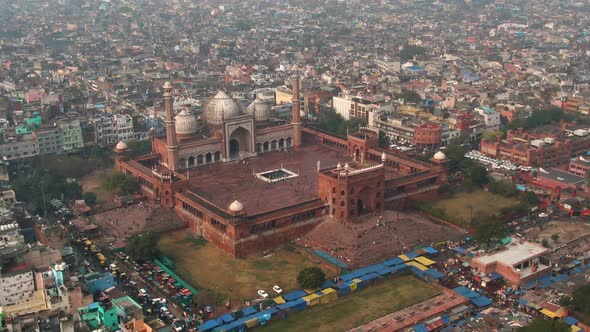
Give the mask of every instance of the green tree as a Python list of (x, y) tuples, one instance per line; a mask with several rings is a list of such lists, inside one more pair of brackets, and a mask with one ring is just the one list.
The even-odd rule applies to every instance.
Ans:
[(542, 242), (542, 246), (546, 248), (549, 248), (549, 241), (548, 243), (547, 239), (543, 239)]
[(501, 136), (504, 134), (500, 131), (487, 131), (483, 133), (483, 135), (482, 139), (486, 141), (495, 141), (497, 136)]
[(83, 198), (85, 202), (88, 206), (93, 206), (96, 204), (97, 198), (96, 194), (93, 192), (86, 192), (85, 194), (84, 192)]
[(103, 186), (106, 190), (111, 191), (115, 191), (119, 189), (122, 183), (125, 179), (125, 175), (117, 171), (114, 170), (106, 174), (105, 178), (103, 182)]
[(470, 178), (471, 182), (473, 185), (481, 187), (489, 183), (488, 173), (486, 168), (480, 165), (475, 165), (470, 168)]
[(492, 216), (476, 216), (475, 220), (476, 220), (474, 227), (475, 229), (475, 234), (474, 239), (480, 243), (486, 243), (489, 247), (489, 242), (493, 239), (501, 238), (504, 234), (503, 226), (501, 222), (496, 217)]
[(301, 288), (308, 289), (314, 289), (319, 288), (326, 278), (324, 272), (318, 267), (308, 267), (300, 271), (297, 277), (298, 284)]
[(150, 140), (143, 140), (141, 141), (132, 141), (128, 143), (128, 147), (130, 151), (129, 154), (131, 157), (135, 157), (148, 154), (151, 153), (151, 149), (152, 149)]
[(529, 325), (518, 329), (517, 332), (549, 332), (547, 331), (556, 332), (567, 332), (571, 331), (571, 327), (568, 324), (561, 320), (549, 320), (541, 318), (536, 318), (538, 319), (533, 320)]
[(529, 207), (537, 206), (540, 204), (540, 200), (538, 196), (533, 192), (528, 191), (520, 194), (520, 200)]
[(414, 103), (418, 104), (419, 103), (423, 100), (421, 96), (417, 93), (415, 91), (407, 89), (408, 88), (402, 88), (401, 93), (395, 95), (397, 99), (402, 99), (406, 102)]
[(458, 144), (454, 143), (450, 143), (445, 149), (444, 152), (449, 161), (448, 163), (450, 171), (455, 172), (460, 170), (464, 167), (466, 163), (468, 163), (465, 157), (465, 152), (466, 152), (464, 148)]
[(572, 306), (574, 309), (584, 313), (586, 315), (590, 315), (590, 285), (587, 285), (575, 288), (572, 294), (573, 295)]
[(406, 61), (415, 57), (416, 56), (422, 55), (426, 53), (426, 49), (423, 47), (415, 45), (411, 45), (408, 44), (404, 45), (402, 50), (400, 53), (400, 55), (402, 59), (402, 61)]
[(558, 235), (560, 234), (555, 233), (551, 235), (551, 239), (556, 243), (558, 242), (560, 236)]
[(123, 194), (130, 194), (138, 191), (139, 189), (139, 183), (136, 179), (131, 176), (126, 175), (124, 180), (123, 181), (120, 186), (120, 189)]
[(127, 254), (135, 260), (140, 261), (150, 260), (154, 258), (158, 253), (158, 246), (157, 239), (152, 232), (146, 232), (144, 233), (134, 234), (128, 238), (128, 243), (126, 249)]

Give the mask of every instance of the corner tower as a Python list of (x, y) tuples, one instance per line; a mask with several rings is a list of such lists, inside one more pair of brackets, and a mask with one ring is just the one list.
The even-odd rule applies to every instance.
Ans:
[(172, 95), (172, 86), (170, 82), (166, 82), (163, 87), (164, 91), (164, 103), (166, 116), (165, 120), (166, 132), (167, 166), (169, 170), (173, 171), (177, 171), (178, 151), (178, 147), (175, 127), (173, 106)]

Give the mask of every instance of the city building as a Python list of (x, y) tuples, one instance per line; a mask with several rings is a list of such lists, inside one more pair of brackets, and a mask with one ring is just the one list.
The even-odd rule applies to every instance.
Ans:
[(95, 143), (101, 145), (113, 145), (120, 141), (128, 141), (135, 140), (133, 124), (133, 120), (131, 116), (126, 114), (115, 114), (103, 113), (93, 119), (95, 138)]
[(559, 165), (569, 162), (572, 157), (586, 154), (590, 149), (590, 137), (587, 129), (580, 128), (574, 124), (567, 124), (562, 121), (561, 126), (557, 125), (549, 125), (532, 130), (526, 131), (522, 129), (514, 130), (509, 130), (505, 139), (498, 138), (494, 141), (481, 140), (481, 152), (499, 159), (508, 160), (517, 164), (536, 167), (547, 167)]
[(57, 121), (57, 126), (61, 129), (63, 136), (63, 150), (67, 152), (76, 150), (84, 147), (84, 142), (80, 123), (80, 119), (61, 119)]
[(500, 113), (491, 108), (485, 107), (478, 107), (473, 110), (479, 114), (479, 115), (483, 117), (485, 127), (485, 131), (498, 131), (501, 123), (500, 118)]
[(517, 287), (529, 281), (551, 274), (551, 264), (545, 259), (542, 256), (550, 252), (550, 250), (539, 245), (522, 240), (513, 239), (505, 248), (497, 252), (476, 257), (471, 261), (471, 265), (477, 273), (489, 274), (495, 272), (501, 275), (510, 284)]
[(384, 59), (377, 59), (373, 60), (373, 63), (380, 69), (385, 72), (392, 72), (396, 73), (400, 71), (401, 67), (401, 63), (398, 61), (393, 61), (386, 58)]
[(590, 169), (590, 161), (583, 156), (579, 156), (575, 158), (570, 160), (569, 167), (569, 172), (582, 177), (587, 177), (589, 173), (588, 173)]
[(33, 136), (37, 141), (40, 155), (47, 154), (61, 154), (64, 149), (63, 138), (63, 134), (60, 128), (56, 127), (43, 127), (38, 129), (33, 132)]
[(28, 159), (38, 155), (39, 153), (39, 146), (37, 140), (31, 135), (18, 135), (20, 136), (12, 137), (8, 138), (4, 143), (0, 144), (0, 158), (7, 161), (16, 160)]
[[(143, 193), (151, 199), (173, 208), (187, 223), (190, 231), (202, 236), (232, 256), (243, 256), (271, 248), (303, 235), (319, 223), (329, 219), (340, 221), (353, 219), (368, 213), (378, 213), (386, 207), (402, 207), (409, 199), (428, 196), (447, 181), (446, 156), (438, 152), (430, 163), (413, 159), (401, 154), (393, 154), (379, 149), (378, 132), (367, 129), (348, 135), (345, 140), (302, 126), (298, 100), (293, 101), (291, 123), (284, 123), (271, 118), (257, 118), (246, 109), (245, 115), (233, 100), (220, 91), (205, 106), (205, 119), (213, 132), (207, 137), (199, 136), (194, 116), (181, 112), (174, 118), (172, 107), (172, 85), (166, 82), (164, 89), (166, 120), (166, 137), (152, 137), (153, 153), (130, 160), (125, 157), (126, 145), (122, 142), (117, 145), (118, 156), (115, 165), (120, 171), (138, 178)], [(298, 91), (298, 78), (294, 76), (294, 90)]]
[(13, 305), (21, 302), (25, 302), (35, 294), (35, 285), (34, 274), (31, 268), (24, 264), (19, 264), (3, 270), (0, 276), (0, 306), (6, 306)]

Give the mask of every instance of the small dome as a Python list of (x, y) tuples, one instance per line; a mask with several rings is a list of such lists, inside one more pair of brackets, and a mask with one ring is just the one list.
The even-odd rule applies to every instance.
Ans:
[(441, 151), (439, 151), (432, 157), (436, 160), (444, 160), (446, 159), (446, 155)]
[(243, 204), (236, 200), (232, 202), (229, 207), (229, 210), (233, 212), (238, 212), (242, 211), (244, 207), (243, 208)]
[(176, 133), (182, 135), (189, 135), (193, 134), (197, 131), (198, 127), (197, 120), (194, 115), (189, 112), (183, 109), (175, 118), (175, 125)]
[(205, 106), (205, 114), (207, 123), (211, 125), (222, 125), (224, 120), (227, 120), (240, 115), (240, 110), (236, 102), (225, 93), (223, 91), (219, 91), (213, 98), (209, 100)]
[(171, 89), (173, 88), (172, 84), (168, 81), (166, 81), (163, 86), (164, 89)]
[(119, 141), (116, 145), (115, 149), (118, 151), (124, 151), (128, 149), (128, 145), (123, 141)]
[(246, 114), (251, 115), (255, 115), (255, 121), (258, 122), (263, 122), (269, 120), (271, 115), (271, 111), (269, 106), (257, 97), (247, 108), (246, 110)]

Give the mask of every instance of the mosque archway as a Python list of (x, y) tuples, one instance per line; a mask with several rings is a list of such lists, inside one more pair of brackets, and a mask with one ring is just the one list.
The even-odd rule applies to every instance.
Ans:
[(265, 141), (267, 142), (264, 142), (263, 147), (263, 152), (269, 151), (269, 142)]
[(229, 143), (229, 155), (230, 159), (239, 159), (241, 153), (245, 152), (248, 153), (252, 152), (251, 139), (251, 135), (249, 131), (243, 127), (239, 127), (232, 132), (230, 136)]
[(199, 154), (197, 157), (197, 165), (202, 165), (204, 162), (204, 158), (202, 154)]
[(282, 137), (281, 139), (279, 139), (278, 143), (279, 149), (281, 149), (285, 148), (285, 141)]
[(206, 154), (205, 161), (207, 164), (212, 162), (212, 155), (210, 152)]
[(272, 140), (271, 143), (271, 150), (277, 150), (278, 146), (277, 148), (277, 142), (276, 140)]
[(364, 187), (360, 192), (359, 190), (357, 201), (357, 215), (359, 216), (368, 213), (372, 212), (371, 203), (372, 205), (372, 197), (371, 189), (368, 187)]
[(286, 140), (286, 147), (288, 147), (288, 148), (292, 146), (292, 138), (290, 137), (289, 136)]
[(221, 160), (221, 153), (220, 151), (216, 151), (214, 155), (214, 161), (217, 162)]
[(187, 166), (187, 159), (185, 158), (181, 158), (179, 161), (179, 166), (183, 168), (186, 168)]
[(195, 160), (194, 156), (189, 156), (188, 161), (188, 167), (192, 167), (195, 166)]
[(263, 152), (262, 149), (262, 145), (261, 143), (257, 143), (256, 146), (256, 152), (258, 153)]

